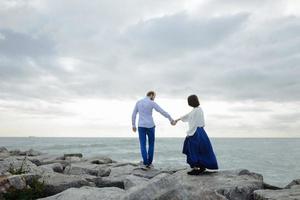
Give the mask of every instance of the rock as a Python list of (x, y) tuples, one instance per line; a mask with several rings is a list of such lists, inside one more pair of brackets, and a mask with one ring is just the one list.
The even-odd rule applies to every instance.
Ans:
[(79, 157), (66, 157), (65, 160), (66, 161), (70, 163), (73, 163), (80, 162), (83, 160)]
[(60, 163), (51, 163), (53, 164), (41, 165), (38, 167), (40, 168), (44, 171), (49, 172), (54, 172), (63, 173), (64, 169), (63, 170), (63, 165)]
[(21, 151), (18, 149), (13, 149), (15, 150), (10, 150), (9, 152), (11, 156), (17, 156), (21, 154)]
[(199, 176), (191, 176), (187, 175), (187, 169), (182, 171), (179, 171), (171, 175), (167, 176), (150, 179), (149, 183), (130, 189), (124, 199), (136, 200), (134, 199), (145, 200), (151, 199), (168, 200), (186, 200), (199, 199), (200, 196), (201, 199), (222, 200), (248, 200), (252, 199), (253, 190), (263, 189), (263, 179), (261, 175), (253, 173), (245, 173), (240, 170), (230, 171), (207, 172)]
[(10, 153), (8, 152), (0, 152), (0, 161), (2, 161), (6, 158), (10, 157)]
[(11, 176), (7, 178), (9, 183), (11, 186), (12, 187), (18, 190), (24, 189), (26, 186), (26, 180), (20, 175), (14, 175), (12, 176)]
[(28, 156), (35, 156), (42, 155), (42, 153), (38, 151), (31, 149), (27, 150), (29, 151), (25, 151), (25, 154)]
[(108, 167), (95, 164), (85, 163), (73, 163), (65, 168), (64, 173), (65, 174), (79, 175), (84, 174), (88, 174), (96, 176), (106, 176), (110, 175), (110, 171), (111, 171)]
[(4, 193), (11, 189), (16, 190), (21, 190), (27, 187), (27, 185), (31, 184), (34, 178), (38, 178), (39, 177), (38, 175), (30, 174), (23, 174), (21, 175), (3, 176), (0, 177), (0, 194), (3, 193)]
[(284, 189), (273, 185), (271, 185), (269, 184), (264, 182), (263, 185), (263, 189), (268, 189), (275, 190)]
[(97, 187), (117, 187), (123, 189), (125, 188), (124, 183), (124, 181), (125, 177), (99, 177), (96, 181), (95, 183)]
[(71, 157), (77, 157), (82, 158), (83, 157), (82, 153), (72, 153), (68, 154), (64, 154), (64, 158)]
[(89, 158), (88, 161), (89, 162), (93, 164), (107, 164), (115, 162), (110, 158), (105, 156), (94, 156), (96, 157)]
[(254, 191), (254, 200), (300, 200), (300, 187), (295, 186), (297, 187), (293, 188), (293, 186), (291, 189), (273, 190), (258, 190)]
[(101, 188), (89, 187), (85, 186), (77, 189), (75, 188), (71, 188), (63, 192), (56, 195), (40, 199), (41, 200), (84, 200), (82, 199), (91, 200), (118, 200), (122, 199), (122, 198), (125, 193), (123, 189), (113, 187)]
[(46, 154), (42, 154), (42, 155), (32, 157), (28, 157), (28, 161), (29, 160), (38, 166), (41, 165), (43, 165), (55, 163), (61, 163), (61, 164), (65, 163), (69, 164), (68, 162), (63, 159), (63, 156), (55, 155)]
[(15, 156), (35, 156), (42, 155), (42, 153), (38, 151), (31, 149), (30, 149), (26, 151), (22, 151), (18, 149), (14, 150), (9, 151), (10, 155)]
[(4, 147), (0, 147), (0, 153), (8, 153), (8, 150)]
[(114, 177), (126, 175), (130, 175), (133, 171), (135, 169), (137, 169), (137, 167), (131, 164), (127, 164), (123, 165), (117, 165), (111, 168), (110, 177)]
[(39, 182), (43, 182), (45, 186), (45, 190), (44, 192), (46, 196), (48, 196), (56, 194), (65, 190), (72, 187), (78, 188), (82, 186), (89, 186), (90, 184), (88, 181), (83, 178), (79, 176), (71, 175), (66, 175), (54, 172), (52, 173), (47, 173), (43, 174), (41, 178), (40, 177)]
[(30, 161), (28, 159), (18, 160), (18, 159), (14, 157), (10, 157), (8, 158), (7, 158), (2, 161), (0, 161), (0, 173), (2, 173), (9, 172), (13, 174), (12, 172), (17, 173), (29, 173), (38, 174), (42, 174), (43, 171)]
[(140, 168), (136, 168), (134, 169), (133, 169), (131, 173), (136, 176), (144, 177), (145, 178), (150, 179), (156, 176), (161, 173), (163, 172), (157, 169), (151, 169), (145, 170)]
[(295, 185), (300, 185), (300, 179), (296, 179), (294, 180), (285, 187), (287, 189), (288, 189)]
[(127, 177), (123, 180), (124, 188), (125, 190), (129, 190), (130, 188), (134, 188), (133, 187), (142, 185), (148, 183), (149, 179), (138, 176), (132, 175), (128, 175), (130, 176), (125, 176)]

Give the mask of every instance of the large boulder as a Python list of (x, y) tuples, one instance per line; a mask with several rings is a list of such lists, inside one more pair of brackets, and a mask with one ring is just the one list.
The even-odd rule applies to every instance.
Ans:
[(132, 174), (132, 173), (134, 169), (137, 169), (137, 166), (133, 164), (129, 163), (125, 163), (127, 164), (120, 164), (116, 165), (111, 168), (110, 177), (114, 177), (128, 175)]
[(100, 156), (97, 156), (91, 157), (87, 159), (87, 162), (94, 164), (98, 164), (100, 165), (105, 164), (109, 164), (114, 162), (116, 162), (111, 159), (111, 158), (104, 156), (98, 155)]
[(35, 156), (42, 155), (42, 153), (33, 149), (30, 149), (26, 151), (22, 151), (18, 149), (9, 151), (10, 153), (10, 155), (15, 156)]
[(101, 165), (88, 163), (89, 162), (81, 162), (79, 163), (73, 163), (68, 166), (64, 169), (64, 174), (78, 175), (87, 174), (95, 176), (109, 176), (111, 171), (109, 167)]
[(0, 161), (0, 174), (2, 174), (8, 172), (12, 174), (22, 174), (26, 173), (41, 174), (43, 173), (43, 170), (37, 167), (37, 166), (27, 159), (25, 157), (20, 160), (19, 158), (15, 157), (10, 157)]
[(254, 193), (254, 200), (300, 200), (300, 187), (298, 184), (297, 186), (293, 186), (293, 187), (289, 189), (275, 190), (256, 190)]
[(300, 185), (300, 179), (296, 179), (294, 180), (285, 187), (285, 189), (287, 189), (291, 188), (291, 187), (296, 185)]
[(89, 200), (121, 200), (125, 193), (122, 189), (114, 187), (98, 188), (84, 186), (86, 187), (76, 188), (71, 188), (64, 191), (56, 195), (40, 199), (38, 200), (84, 200), (82, 199)]
[(40, 177), (39, 175), (31, 174), (22, 174), (20, 175), (1, 176), (0, 177), (0, 194), (3, 193), (4, 193), (12, 189), (13, 190), (21, 190), (27, 188), (28, 185), (32, 184), (34, 179), (36, 180)]
[(63, 191), (69, 188), (75, 187), (73, 188), (78, 188), (82, 186), (90, 186), (90, 182), (88, 181), (84, 178), (79, 176), (73, 175), (66, 175), (54, 172), (52, 173), (44, 173), (42, 176), (38, 181), (44, 183), (45, 189), (44, 194), (47, 196), (53, 195)]
[(41, 155), (40, 155), (32, 157), (28, 157), (28, 161), (29, 160), (38, 166), (41, 165), (51, 164), (56, 163), (60, 163), (64, 165), (70, 164), (68, 163), (70, 162), (65, 161), (63, 156), (59, 155), (43, 154)]
[(261, 175), (254, 173), (252, 173), (247, 170), (222, 171), (216, 172), (207, 172), (199, 176), (193, 176), (187, 175), (187, 169), (182, 171), (179, 171), (171, 175), (160, 178), (154, 178), (150, 180), (148, 184), (146, 184), (132, 188), (124, 198), (128, 200), (150, 200), (154, 199), (161, 200), (191, 200), (195, 199), (212, 200), (249, 200), (253, 198), (253, 191), (263, 188), (263, 179)]
[(63, 165), (60, 163), (51, 163), (53, 164), (40, 165), (39, 168), (40, 168), (44, 171), (49, 172), (54, 172), (63, 173), (64, 169), (63, 170)]
[(131, 188), (138, 186), (143, 185), (148, 183), (149, 179), (134, 175), (129, 175), (125, 177), (123, 181), (124, 187), (125, 190), (129, 190)]
[(142, 177), (145, 178), (150, 179), (156, 176), (161, 173), (165, 173), (162, 171), (157, 169), (153, 169), (155, 168), (145, 170), (141, 168), (137, 168), (133, 169), (131, 173), (136, 176)]
[(10, 154), (8, 150), (4, 147), (0, 147), (0, 160), (2, 160), (10, 156)]

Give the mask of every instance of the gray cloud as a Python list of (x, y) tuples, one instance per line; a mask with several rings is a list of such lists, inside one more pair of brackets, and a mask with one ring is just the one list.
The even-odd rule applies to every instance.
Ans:
[[(142, 94), (149, 89), (155, 89), (168, 96), (182, 97), (190, 93), (197, 93), (206, 99), (233, 100), (284, 101), (299, 101), (300, 97), (298, 92), (300, 88), (298, 78), (300, 71), (298, 65), (300, 57), (298, 53), (300, 44), (299, 34), (300, 20), (298, 16), (277, 16), (275, 12), (268, 24), (262, 26), (257, 19), (260, 15), (252, 9), (258, 2), (243, 1), (238, 4), (234, 4), (238, 12), (228, 13), (222, 13), (217, 16), (194, 14), (182, 9), (179, 2), (173, 3), (168, 8), (168, 3), (161, 3), (159, 8), (155, 3), (149, 2), (145, 4), (146, 8), (141, 10), (135, 8), (136, 2), (131, 2), (132, 13), (128, 14), (124, 12), (116, 13), (116, 7), (109, 3), (99, 3), (83, 4), (79, 1), (47, 2), (43, 5), (31, 5), (29, 1), (27, 3), (1, 12), (6, 22), (1, 24), (0, 54), (1, 98), (19, 98), (62, 99), (81, 97), (119, 98), (120, 96), (135, 97)], [(9, 23), (9, 16), (15, 16), (15, 12), (24, 9), (31, 13), (29, 17), (34, 22), (28, 27), (24, 24), (17, 26), (26, 19), (14, 17), (14, 22)], [(69, 70), (64, 63), (59, 62), (64, 58), (78, 59), (78, 63)], [(215, 5), (215, 1), (209, 1), (206, 5)], [(270, 1), (264, 1), (263, 6), (270, 5)], [(223, 8), (221, 3), (215, 10)], [(55, 11), (57, 17), (52, 19)], [(151, 8), (152, 12), (146, 9)], [(276, 2), (273, 6), (277, 7)]]

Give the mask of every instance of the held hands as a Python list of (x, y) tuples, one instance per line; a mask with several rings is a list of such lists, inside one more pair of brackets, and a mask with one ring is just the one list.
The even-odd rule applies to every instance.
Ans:
[(175, 126), (179, 120), (178, 118), (177, 120), (173, 120), (171, 121), (171, 125)]

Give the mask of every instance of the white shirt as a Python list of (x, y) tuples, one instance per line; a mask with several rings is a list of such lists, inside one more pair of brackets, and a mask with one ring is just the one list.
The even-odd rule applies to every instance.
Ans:
[(189, 128), (188, 132), (187, 130), (187, 135), (190, 136), (194, 135), (197, 129), (197, 127), (204, 127), (205, 125), (204, 121), (204, 117), (203, 112), (201, 107), (199, 106), (200, 107), (193, 108), (193, 110), (189, 113), (185, 115), (180, 118), (183, 122), (188, 122)]
[(132, 127), (136, 127), (135, 122), (136, 124), (136, 117), (137, 113), (139, 114), (139, 118), (138, 125), (140, 127), (151, 128), (155, 126), (152, 114), (153, 109), (160, 113), (161, 114), (165, 117), (169, 119), (170, 122), (173, 121), (173, 120), (169, 114), (165, 111), (155, 102), (148, 97), (145, 97), (137, 102), (134, 108), (132, 115)]

